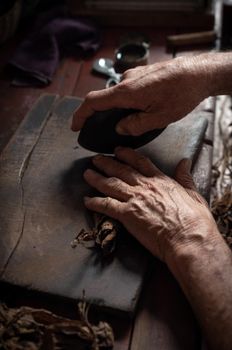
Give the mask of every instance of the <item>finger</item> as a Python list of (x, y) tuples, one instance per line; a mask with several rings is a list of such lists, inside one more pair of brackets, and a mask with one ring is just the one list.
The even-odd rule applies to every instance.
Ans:
[(93, 170), (89, 169), (87, 170), (86, 170), (84, 174), (84, 178), (90, 186), (94, 187), (95, 188), (100, 192), (108, 196), (112, 197), (121, 201), (127, 201), (131, 196), (132, 195), (129, 186), (119, 179), (115, 178), (107, 178)]
[(144, 112), (140, 112), (134, 113), (124, 118), (118, 123), (116, 127), (116, 131), (120, 134), (125, 135), (139, 136), (148, 131), (150, 131), (156, 128), (161, 128), (165, 126), (164, 121), (159, 118), (156, 119), (154, 113), (151, 114), (151, 113), (143, 111)]
[(143, 76), (144, 72), (145, 71), (149, 68), (148, 67), (147, 65), (145, 69), (145, 66), (139, 66), (129, 69), (122, 73), (121, 80), (121, 81), (131, 79), (135, 79), (140, 77)]
[(138, 185), (139, 183), (139, 176), (141, 176), (136, 170), (132, 168), (128, 165), (122, 163), (111, 157), (104, 156), (100, 155), (94, 157), (93, 160), (94, 165), (100, 170), (104, 172), (107, 176), (111, 177), (115, 177), (119, 179), (132, 186)]
[(168, 61), (164, 62), (161, 62), (154, 64), (143, 66), (138, 66), (134, 68), (129, 69), (124, 72), (123, 72), (121, 80), (130, 79), (135, 79), (140, 78), (140, 79), (144, 77), (144, 76), (151, 75), (151, 73), (156, 72), (161, 69), (162, 69), (165, 64), (165, 67)]
[(115, 150), (115, 154), (118, 159), (124, 162), (140, 172), (143, 175), (148, 177), (152, 177), (158, 174), (162, 174), (160, 170), (154, 165), (150, 159), (146, 157), (134, 150), (129, 148), (117, 147)]
[[(117, 85), (106, 89), (89, 92), (84, 101), (78, 109), (74, 113), (71, 127), (73, 131), (77, 131), (81, 129), (84, 124), (86, 119), (90, 117), (95, 111), (102, 111), (107, 110), (113, 108), (128, 108), (128, 99), (125, 95), (123, 99), (121, 96), (121, 90), (117, 88)], [(129, 101), (130, 103), (130, 98)]]
[(99, 197), (94, 197), (92, 198), (88, 197), (84, 197), (84, 203), (87, 208), (93, 211), (104, 214), (115, 219), (120, 221), (121, 218), (126, 204), (119, 201), (115, 199), (108, 197), (103, 198)]
[(190, 174), (192, 162), (191, 159), (189, 159), (185, 158), (180, 161), (176, 167), (174, 177), (176, 181), (186, 189), (196, 190), (196, 187), (193, 180), (191, 173)]

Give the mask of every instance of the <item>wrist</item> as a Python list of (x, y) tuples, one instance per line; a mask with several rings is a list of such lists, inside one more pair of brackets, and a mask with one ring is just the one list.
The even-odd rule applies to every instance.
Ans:
[(209, 54), (203, 54), (190, 57), (181, 57), (178, 59), (183, 59), (182, 63), (183, 69), (183, 74), (186, 78), (189, 84), (189, 88), (193, 94), (197, 94), (199, 97), (199, 101), (203, 100), (211, 95), (210, 87), (211, 83), (211, 75), (209, 74), (209, 70), (207, 66), (208, 60), (207, 58)]
[(232, 281), (231, 273), (232, 259), (231, 252), (218, 231), (216, 225), (212, 225), (207, 227), (198, 227), (201, 231), (196, 230), (192, 232), (192, 238), (199, 238), (187, 244), (180, 244), (173, 249), (172, 254), (169, 254), (167, 263), (170, 270), (180, 285), (190, 304), (202, 328), (202, 330), (211, 349), (230, 349), (232, 338), (231, 334), (232, 314), (232, 303), (231, 299)]
[(172, 240), (166, 241), (165, 257), (164, 258), (166, 263), (172, 272), (178, 266), (186, 265), (192, 259), (197, 259), (202, 256), (211, 255), (218, 244), (219, 243), (225, 244), (219, 232), (215, 223), (212, 218), (212, 222), (207, 223), (198, 221), (198, 223), (191, 226), (181, 232), (178, 236), (174, 236)]

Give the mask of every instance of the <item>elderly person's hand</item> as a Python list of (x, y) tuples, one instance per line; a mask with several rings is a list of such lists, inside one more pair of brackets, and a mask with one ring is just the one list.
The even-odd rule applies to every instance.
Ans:
[(136, 109), (140, 112), (130, 115), (119, 122), (116, 129), (120, 134), (140, 135), (147, 131), (157, 128), (161, 128), (182, 118), (191, 111), (205, 98), (212, 95), (223, 94), (231, 94), (232, 90), (231, 76), (232, 64), (232, 53), (207, 53), (191, 57), (180, 57), (172, 60), (141, 67), (129, 70), (124, 73), (122, 81), (117, 85), (108, 89), (97, 91), (93, 91), (89, 93), (83, 103), (73, 116), (72, 128), (75, 132), (81, 129), (86, 119), (92, 115), (95, 111), (101, 111), (113, 108), (129, 108)]
[(129, 116), (119, 123), (117, 131), (124, 134), (139, 135), (155, 128), (161, 128), (166, 126), (170, 123), (183, 117), (188, 113), (208, 95), (206, 75), (204, 71), (197, 63), (197, 58), (182, 58), (135, 68), (127, 71), (123, 74), (121, 82), (117, 85), (108, 89), (97, 91), (93, 91), (89, 93), (81, 106), (74, 115), (72, 126), (73, 131), (81, 129), (86, 119), (96, 111), (106, 110), (116, 107), (137, 109), (139, 112)]
[(93, 163), (105, 176), (92, 170), (87, 170), (84, 174), (84, 178), (88, 183), (106, 196), (103, 198), (89, 198), (85, 199), (85, 205), (90, 209), (107, 215), (119, 220), (133, 236), (143, 244), (150, 252), (164, 261), (167, 261), (168, 255), (172, 253), (174, 249), (178, 249), (179, 245), (188, 244), (197, 239), (195, 232), (196, 225), (198, 226), (199, 234), (215, 225), (206, 203), (202, 197), (196, 192), (195, 187), (190, 174), (190, 165), (187, 160), (183, 160), (176, 169), (176, 181), (166, 176), (148, 159), (131, 149), (119, 148), (115, 151), (117, 159), (113, 159), (112, 157), (100, 156), (93, 158)]
[(209, 349), (219, 350), (217, 349), (230, 350), (232, 342), (232, 260), (231, 253), (219, 233), (205, 201), (196, 191), (189, 171), (190, 165), (187, 160), (182, 160), (176, 170), (175, 180), (166, 176), (153, 165), (150, 160), (129, 149), (117, 148), (116, 153), (116, 158), (101, 156), (95, 157), (93, 161), (100, 173), (89, 169), (83, 174), (87, 182), (105, 195), (105, 197), (85, 198), (85, 204), (87, 208), (110, 216), (120, 221), (134, 237), (142, 243), (152, 254), (165, 261), (182, 288), (192, 307), (198, 319), (209, 345)]

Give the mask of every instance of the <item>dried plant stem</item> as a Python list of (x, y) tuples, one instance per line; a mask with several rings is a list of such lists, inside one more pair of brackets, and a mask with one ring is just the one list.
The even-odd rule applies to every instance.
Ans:
[(87, 242), (93, 242), (96, 246), (100, 247), (103, 254), (103, 256), (108, 256), (114, 252), (116, 244), (117, 237), (121, 229), (121, 225), (115, 220), (106, 216), (97, 213), (93, 213), (94, 226), (93, 229), (89, 230), (82, 229), (71, 243), (71, 245), (74, 249), (78, 244), (84, 244)]
[(220, 231), (222, 235), (230, 247), (232, 248), (232, 121), (231, 98), (227, 96), (222, 99), (220, 111), (216, 121), (218, 130), (217, 151), (219, 155), (213, 166), (213, 179), (212, 188), (213, 197), (211, 203), (211, 209)]
[(112, 348), (114, 343), (114, 337), (112, 329), (108, 323), (100, 321), (98, 325), (91, 324), (88, 319), (88, 312), (89, 308), (84, 299), (78, 305), (79, 320), (73, 320), (61, 317), (43, 309), (35, 309), (28, 307), (22, 307), (18, 309), (12, 309), (3, 304), (0, 304), (0, 348), (6, 350), (50, 350), (87, 349), (96, 350)]

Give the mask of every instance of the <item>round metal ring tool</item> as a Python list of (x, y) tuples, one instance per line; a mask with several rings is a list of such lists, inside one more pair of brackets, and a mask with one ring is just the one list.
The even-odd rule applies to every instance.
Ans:
[(122, 72), (128, 69), (133, 68), (140, 65), (145, 65), (148, 63), (149, 51), (149, 47), (150, 46), (145, 43), (128, 43), (124, 44), (118, 48), (115, 54), (115, 65), (118, 70)]

